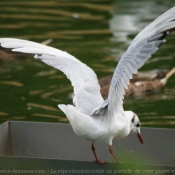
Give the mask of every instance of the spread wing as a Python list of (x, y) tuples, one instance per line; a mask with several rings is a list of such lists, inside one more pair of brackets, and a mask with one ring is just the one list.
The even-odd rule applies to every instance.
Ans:
[(29, 41), (17, 39), (5, 38), (1, 38), (0, 41), (0, 47), (6, 52), (18, 55), (24, 55), (33, 56), (37, 59), (38, 59), (47, 64), (63, 72), (71, 82), (73, 87), (74, 87), (74, 93), (75, 95), (73, 100), (75, 104), (76, 107), (82, 112), (86, 114), (89, 114), (93, 109), (104, 101), (100, 93), (100, 88), (96, 75), (93, 70), (81, 62), (71, 55), (67, 53), (57, 49), (37, 43)]
[(123, 101), (125, 92), (124, 89), (128, 87), (129, 82), (132, 78), (133, 74), (137, 73), (137, 70), (144, 65), (145, 62), (150, 58), (152, 54), (156, 52), (159, 48), (166, 40), (164, 39), (167, 35), (168, 34), (175, 29), (175, 7), (173, 7), (155, 20), (138, 34), (132, 42), (118, 63), (113, 75), (110, 86), (109, 91), (108, 97), (102, 104), (95, 108), (92, 114), (101, 114), (104, 112), (108, 112), (112, 115), (109, 116), (116, 116), (116, 114), (123, 113)]

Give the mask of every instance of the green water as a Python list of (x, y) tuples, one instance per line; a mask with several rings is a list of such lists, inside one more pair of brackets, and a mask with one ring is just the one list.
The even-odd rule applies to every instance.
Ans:
[[(91, 0), (85, 1), (63, 0), (37, 0), (33, 1), (25, 0), (0, 0), (0, 37), (9, 37), (26, 39), (41, 42), (50, 38), (54, 40), (49, 45), (68, 52), (73, 55), (92, 68), (97, 74), (99, 79), (112, 73), (116, 66), (118, 61), (128, 46), (131, 41), (137, 33), (162, 13), (172, 7), (174, 4), (173, 0), (159, 1), (161, 0), (129, 0), (125, 1), (121, 0), (115, 1), (110, 0), (96, 1)], [(73, 91), (70, 83), (62, 73), (32, 58), (20, 57), (4, 61), (0, 61), (0, 123), (10, 120), (39, 121), (54, 122), (67, 122), (65, 115), (57, 108), (57, 104), (62, 103), (70, 103), (67, 98), (69, 93)], [(125, 110), (133, 110), (141, 118), (142, 126), (151, 127), (156, 127), (175, 128), (175, 74), (169, 80), (165, 88), (158, 93), (150, 95), (137, 97), (127, 98), (124, 105)], [(145, 65), (140, 71), (170, 69), (175, 66), (175, 32), (167, 37), (167, 42)]]

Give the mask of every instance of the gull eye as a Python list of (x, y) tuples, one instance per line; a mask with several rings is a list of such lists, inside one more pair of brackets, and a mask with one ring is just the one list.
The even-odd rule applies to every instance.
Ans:
[(136, 127), (140, 127), (140, 126), (139, 122), (136, 126)]

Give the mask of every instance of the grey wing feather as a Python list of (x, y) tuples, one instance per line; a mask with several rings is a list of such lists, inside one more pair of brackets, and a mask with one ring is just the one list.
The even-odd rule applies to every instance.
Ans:
[(111, 82), (109, 90), (108, 98), (104, 101), (102, 105), (100, 105), (94, 109), (91, 114), (101, 114), (105, 112), (106, 112), (110, 113), (110, 116), (116, 116), (116, 114), (120, 112), (120, 113), (123, 112), (123, 100), (125, 92), (124, 89), (126, 89), (131, 79), (133, 74), (137, 73), (137, 70), (144, 65), (145, 62), (150, 58), (152, 54), (156, 52), (159, 48), (166, 40), (164, 38), (170, 33), (168, 32), (174, 31), (175, 27), (175, 7), (173, 7), (155, 20), (138, 34), (132, 42), (118, 63), (118, 64), (114, 72)]
[(81, 62), (71, 55), (66, 52), (47, 46), (45, 46), (41, 44), (29, 41), (17, 39), (5, 38), (1, 38), (0, 41), (0, 48), (7, 52), (19, 55), (28, 55), (33, 56), (43, 62), (63, 72), (71, 82), (73, 87), (74, 87), (74, 95), (75, 93), (74, 99), (73, 99), (76, 106), (79, 110), (80, 111), (86, 114), (89, 114), (93, 109), (104, 101), (100, 93), (100, 88), (96, 75), (93, 70)]

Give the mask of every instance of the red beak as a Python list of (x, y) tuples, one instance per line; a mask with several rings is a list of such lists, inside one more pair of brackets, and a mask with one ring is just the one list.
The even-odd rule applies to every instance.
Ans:
[(142, 144), (143, 144), (143, 140), (141, 136), (137, 130), (137, 136), (139, 140), (141, 143)]

